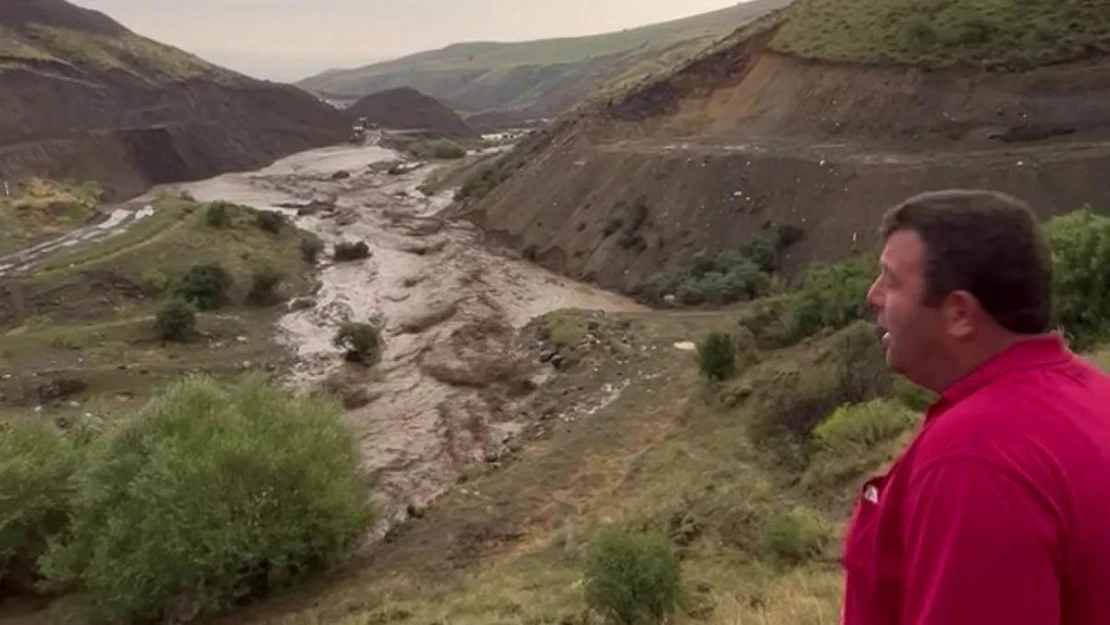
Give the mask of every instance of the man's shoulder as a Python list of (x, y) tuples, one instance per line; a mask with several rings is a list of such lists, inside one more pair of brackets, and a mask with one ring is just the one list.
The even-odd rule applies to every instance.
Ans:
[(1077, 360), (1064, 366), (1013, 372), (988, 383), (940, 415), (922, 434), (918, 454), (923, 461), (933, 458), (956, 457), (973, 458), (997, 465), (1011, 464), (1015, 459), (1029, 459), (1043, 455), (1063, 456), (1084, 448), (1098, 447), (1110, 452), (1110, 377), (1086, 363)]

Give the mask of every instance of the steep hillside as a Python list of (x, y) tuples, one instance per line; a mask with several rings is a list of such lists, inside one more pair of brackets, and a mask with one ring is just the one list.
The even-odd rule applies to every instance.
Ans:
[(430, 135), (452, 137), (469, 137), (477, 135), (456, 113), (434, 99), (410, 88), (404, 87), (371, 94), (360, 99), (347, 109), (348, 116), (354, 119), (365, 118), (370, 122), (389, 129), (421, 131)]
[[(988, 25), (979, 46), (952, 48), (961, 40), (938, 38), (915, 58), (881, 51), (901, 49), (898, 38), (869, 37), (875, 10), (894, 5), (876, 0), (852, 0), (835, 14), (826, 0), (806, 0), (758, 21), (671, 75), (564, 120), (528, 141), (465, 193), (462, 210), (493, 233), (553, 269), (631, 292), (660, 272), (678, 272), (700, 253), (712, 254), (739, 245), (769, 226), (793, 226), (805, 232), (803, 241), (789, 250), (783, 266), (789, 274), (815, 260), (840, 259), (871, 244), (878, 218), (887, 207), (911, 194), (941, 187), (988, 187), (1016, 193), (1047, 214), (1110, 202), (1110, 191), (1097, 174), (1110, 165), (1110, 85), (1104, 80), (1110, 61), (1102, 51), (1110, 33), (1110, 4), (1054, 3), (1064, 15), (1103, 25), (1087, 33), (1081, 49), (1056, 39), (1029, 40), (1024, 63), (1054, 61), (1017, 72), (1004, 62), (988, 72), (981, 64), (998, 62), (996, 41), (1026, 40), (1022, 25), (1055, 24), (1049, 3), (1038, 3), (1036, 12), (1005, 2), (948, 1), (946, 13), (899, 13), (903, 22), (881, 21), (888, 32), (944, 32), (953, 14), (972, 24)], [(785, 53), (807, 42), (806, 59)], [(869, 40), (867, 50), (842, 46)], [(906, 66), (909, 59), (934, 68)]]
[(347, 124), (341, 113), (294, 87), (257, 81), (212, 65), (186, 53), (136, 35), (101, 13), (80, 8), (61, 0), (6, 0), (0, 8), (0, 127), (0, 178), (15, 179), (33, 175), (59, 179), (93, 179), (102, 183), (110, 197), (130, 196), (154, 184), (205, 177), (225, 171), (259, 166), (286, 154), (343, 139)]
[(665, 23), (601, 35), (514, 43), (465, 43), (351, 70), (332, 70), (302, 81), (299, 86), (320, 93), (355, 96), (403, 86), (415, 88), (469, 114), (479, 114), (474, 122), (496, 127), (500, 122), (517, 123), (530, 117), (551, 117), (568, 108), (595, 89), (619, 77), (633, 79), (653, 71), (665, 69), (746, 22), (773, 9), (787, 5), (791, 0), (754, 0), (714, 12)]

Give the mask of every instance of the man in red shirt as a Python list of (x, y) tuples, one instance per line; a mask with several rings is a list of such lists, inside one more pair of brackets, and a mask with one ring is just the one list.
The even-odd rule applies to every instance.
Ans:
[(844, 625), (1110, 625), (1110, 378), (1069, 351), (1060, 336), (1051, 333), (1051, 257), (1031, 209), (1013, 197), (986, 191), (944, 191), (911, 198), (884, 217), (881, 271), (867, 298), (875, 310), (889, 367), (939, 396), (916, 437), (885, 475), (863, 485), (845, 544)]

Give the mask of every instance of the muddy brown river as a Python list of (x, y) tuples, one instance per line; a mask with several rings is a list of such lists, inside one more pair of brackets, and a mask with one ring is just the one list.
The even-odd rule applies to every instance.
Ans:
[[(574, 282), (491, 247), (473, 225), (440, 217), (450, 202), (450, 192), (430, 198), (416, 189), (434, 168), (430, 166), (391, 176), (380, 163), (400, 157), (375, 146), (326, 148), (295, 155), (257, 172), (224, 175), (211, 180), (176, 186), (203, 201), (228, 200), (262, 209), (298, 211), (277, 206), (327, 197), (335, 206), (295, 218), (298, 225), (332, 244), (341, 240), (364, 240), (371, 246), (372, 258), (357, 263), (321, 263), (318, 290), (309, 308), (288, 313), (279, 324), (278, 337), (297, 357), (289, 380), (304, 390), (341, 376), (371, 403), (348, 412), (366, 464), (377, 477), (375, 501), (379, 517), (372, 539), (422, 508), (451, 486), (468, 465), (497, 459), (527, 422), (518, 405), (527, 389), (542, 382), (546, 370), (524, 351), (528, 344), (518, 331), (536, 316), (561, 308), (635, 312), (642, 308), (627, 299)], [(341, 322), (375, 320), (384, 330), (386, 349), (379, 370), (362, 378), (345, 367), (331, 340)], [(342, 170), (351, 176), (338, 179), (332, 176)]]

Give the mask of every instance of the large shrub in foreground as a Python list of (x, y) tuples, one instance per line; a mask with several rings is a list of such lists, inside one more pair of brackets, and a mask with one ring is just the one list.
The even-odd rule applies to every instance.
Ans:
[(74, 468), (74, 454), (70, 443), (48, 422), (27, 417), (10, 423), (0, 423), (0, 584), (29, 589), (37, 577), (37, 560), (45, 550), (49, 539), (65, 527), (69, 497), (69, 480)]
[(226, 608), (244, 599), (285, 585), (343, 557), (370, 521), (367, 487), (353, 440), (341, 421), (341, 407), (323, 397), (295, 397), (260, 377), (247, 378), (235, 386), (221, 386), (208, 377), (187, 377), (163, 390), (146, 407), (90, 443), (85, 459), (74, 478), (75, 495), (70, 533), (54, 543), (43, 561), (43, 569), (55, 582), (69, 582), (86, 593), (91, 615), (97, 621), (128, 621), (165, 618), (184, 619)]
[(653, 625), (674, 612), (680, 598), (681, 572), (679, 560), (666, 539), (659, 535), (634, 534), (618, 529), (610, 529), (599, 534), (590, 547), (585, 561), (585, 589), (587, 605), (616, 625)]

